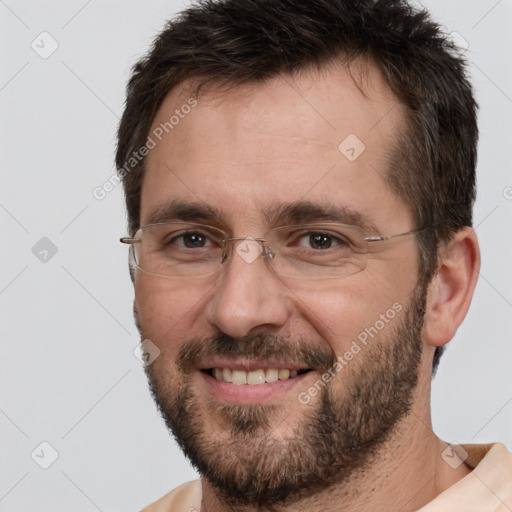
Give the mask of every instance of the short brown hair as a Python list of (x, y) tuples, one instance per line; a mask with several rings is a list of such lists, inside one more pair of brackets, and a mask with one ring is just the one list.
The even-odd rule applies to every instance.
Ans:
[[(180, 16), (168, 23), (145, 58), (136, 64), (128, 84), (126, 106), (119, 128), (116, 164), (124, 186), (130, 234), (134, 233), (140, 225), (140, 203), (145, 159), (134, 160), (133, 169), (125, 164), (145, 145), (154, 118), (166, 95), (175, 87), (192, 78), (198, 85), (196, 92), (210, 84), (235, 86), (251, 82), (261, 82), (283, 73), (295, 73), (308, 67), (338, 62), (348, 66), (355, 59), (365, 59), (379, 70), (397, 99), (405, 106), (407, 131), (397, 136), (397, 145), (387, 177), (390, 186), (411, 207), (418, 227), (434, 228), (419, 234), (420, 282), (426, 286), (436, 271), (438, 246), (460, 228), (472, 225), (472, 211), (475, 198), (475, 174), (477, 138), (476, 105), (466, 73), (466, 63), (450, 40), (424, 10), (416, 10), (404, 0), (204, 0), (182, 12)], [(434, 362), (436, 368), (441, 352), (438, 348)]]

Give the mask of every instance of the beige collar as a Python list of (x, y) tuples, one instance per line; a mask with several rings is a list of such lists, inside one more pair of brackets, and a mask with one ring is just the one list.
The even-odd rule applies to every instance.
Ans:
[(416, 512), (512, 512), (512, 455), (502, 443), (484, 445), (462, 445), (469, 455), (465, 463), (474, 469), (471, 473), (441, 494), (431, 502)]

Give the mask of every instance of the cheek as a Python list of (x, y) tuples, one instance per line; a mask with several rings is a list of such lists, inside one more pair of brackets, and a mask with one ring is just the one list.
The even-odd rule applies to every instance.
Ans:
[(143, 337), (149, 339), (159, 347), (161, 351), (174, 350), (177, 342), (190, 334), (199, 317), (201, 311), (204, 307), (204, 290), (201, 294), (199, 287), (179, 283), (145, 274), (141, 274), (136, 277), (135, 284), (135, 303)]
[(337, 357), (351, 350), (359, 352), (358, 347), (363, 351), (365, 347), (382, 339), (396, 326), (401, 313), (410, 301), (411, 283), (406, 286), (397, 285), (396, 281), (382, 279), (382, 275), (367, 272), (332, 283), (323, 283), (318, 287), (297, 294), (302, 305), (302, 315), (315, 332), (328, 342)]

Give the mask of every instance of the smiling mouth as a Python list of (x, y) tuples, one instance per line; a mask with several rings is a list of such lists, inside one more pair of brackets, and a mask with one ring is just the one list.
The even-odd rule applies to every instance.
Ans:
[(243, 385), (256, 385), (292, 379), (298, 376), (313, 371), (310, 369), (291, 370), (284, 368), (280, 368), (259, 369), (250, 371), (238, 370), (233, 370), (229, 368), (210, 368), (202, 371), (219, 381), (230, 383), (240, 386)]

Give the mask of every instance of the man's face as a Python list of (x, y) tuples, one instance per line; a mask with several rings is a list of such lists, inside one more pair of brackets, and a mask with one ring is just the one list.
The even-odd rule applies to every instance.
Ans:
[[(418, 262), (414, 237), (403, 237), (369, 254), (365, 270), (347, 277), (320, 280), (279, 277), (268, 268), (262, 256), (251, 262), (234, 250), (220, 273), (202, 278), (162, 278), (139, 271), (135, 275), (136, 311), (143, 339), (150, 339), (162, 353), (147, 369), (153, 393), (167, 421), (184, 450), (208, 481), (235, 504), (265, 504), (307, 496), (340, 480), (367, 463), (375, 449), (409, 409), (421, 354), (421, 321), (424, 298), (423, 290), (417, 290)], [(141, 201), (141, 225), (147, 224), (155, 211), (179, 203), (180, 217), (169, 219), (213, 225), (236, 237), (262, 237), (270, 229), (291, 221), (280, 214), (294, 210), (293, 222), (322, 222), (320, 211), (341, 207), (375, 226), (366, 235), (403, 233), (415, 228), (409, 207), (392, 192), (385, 180), (396, 135), (403, 123), (403, 110), (374, 71), (364, 75), (365, 98), (345, 69), (339, 68), (302, 74), (300, 78), (280, 77), (263, 84), (245, 86), (227, 91), (204, 91), (193, 109), (179, 109), (190, 100), (183, 86), (171, 92), (157, 114), (152, 130), (169, 121), (178, 109), (182, 115), (148, 156)], [(299, 375), (272, 382), (239, 385), (215, 379), (215, 369), (249, 370), (275, 378), (269, 369), (299, 370)]]

